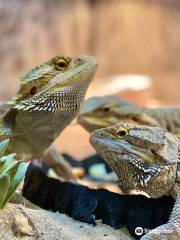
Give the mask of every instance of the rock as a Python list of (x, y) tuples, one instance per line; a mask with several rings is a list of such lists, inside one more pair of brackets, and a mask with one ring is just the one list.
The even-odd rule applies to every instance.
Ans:
[(7, 204), (6, 208), (0, 211), (0, 240), (20, 240), (18, 239), (27, 240), (75, 240), (79, 239), (86, 240), (119, 240), (121, 239), (126, 240), (130, 240), (132, 239), (129, 235), (126, 229), (119, 230), (115, 230), (108, 226), (103, 224), (98, 221), (96, 227), (94, 227), (84, 223), (76, 221), (70, 218), (63, 214), (49, 212), (44, 210), (34, 210), (26, 208), (21, 205), (11, 204)]
[(28, 221), (28, 216), (26, 216), (21, 212), (19, 212), (23, 210), (20, 208), (21, 209), (17, 210), (13, 217), (13, 226), (14, 224), (13, 229), (14, 231), (16, 236), (20, 236), (24, 235), (29, 236), (33, 236), (35, 235), (33, 229), (32, 223), (30, 223), (29, 219)]

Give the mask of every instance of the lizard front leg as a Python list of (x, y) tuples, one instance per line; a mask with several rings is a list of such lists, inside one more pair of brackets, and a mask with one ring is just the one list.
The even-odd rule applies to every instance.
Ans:
[(148, 233), (143, 237), (142, 236), (141, 240), (179, 240), (180, 238), (180, 184), (176, 184), (174, 188), (176, 193), (176, 201), (172, 212), (169, 220), (167, 224), (161, 225), (161, 226), (156, 228)]
[(59, 154), (58, 153), (52, 146), (48, 151), (47, 153), (42, 159), (43, 162), (48, 164), (50, 167), (54, 169), (54, 170), (57, 174), (59, 176), (66, 180), (71, 180), (75, 181), (76, 179), (76, 178), (71, 170), (71, 167), (67, 161)]

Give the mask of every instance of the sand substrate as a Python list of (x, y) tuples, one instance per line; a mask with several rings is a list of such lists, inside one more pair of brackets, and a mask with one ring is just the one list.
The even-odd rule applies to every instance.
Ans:
[(48, 240), (130, 240), (132, 239), (129, 235), (126, 229), (115, 230), (109, 226), (105, 225), (98, 221), (96, 227), (94, 227), (84, 223), (76, 221), (65, 215), (64, 214), (54, 213), (42, 210), (33, 210), (25, 207), (21, 205), (12, 204), (8, 204), (4, 210), (0, 211), (0, 240), (20, 240), (18, 239), (27, 240), (41, 240), (39, 239)]

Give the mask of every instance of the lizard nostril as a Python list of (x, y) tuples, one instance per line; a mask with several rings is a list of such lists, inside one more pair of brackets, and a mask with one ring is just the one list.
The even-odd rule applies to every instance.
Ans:
[(79, 64), (83, 63), (83, 59), (79, 58), (77, 60), (78, 65)]

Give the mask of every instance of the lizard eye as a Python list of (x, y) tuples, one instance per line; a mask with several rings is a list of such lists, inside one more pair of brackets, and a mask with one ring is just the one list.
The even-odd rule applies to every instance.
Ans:
[(138, 117), (132, 117), (132, 119), (134, 122), (138, 122), (139, 121)]
[(67, 69), (69, 64), (68, 65), (68, 61), (67, 63), (65, 59), (60, 59), (56, 60), (55, 64), (54, 62), (56, 70), (63, 71)]
[(37, 90), (37, 86), (36, 88), (35, 86), (31, 88), (30, 91), (30, 95), (32, 95), (32, 96), (36, 94)]
[(104, 113), (105, 112), (108, 112), (110, 109), (110, 105), (105, 105), (103, 108)]
[(127, 137), (128, 131), (128, 130), (124, 128), (120, 128), (122, 129), (118, 129), (118, 131), (116, 133), (117, 137), (121, 139), (125, 137), (126, 135)]

